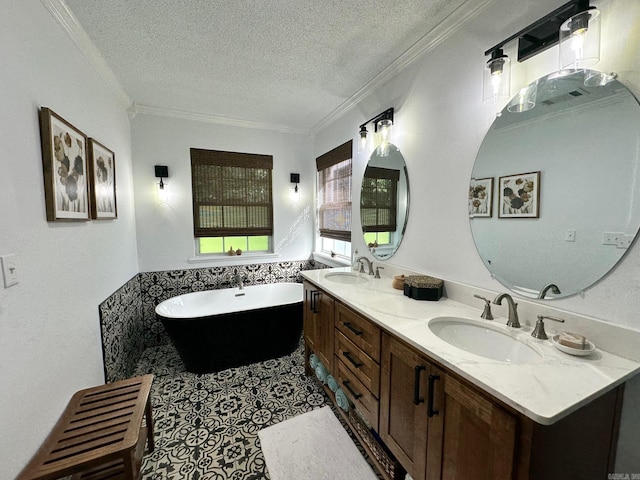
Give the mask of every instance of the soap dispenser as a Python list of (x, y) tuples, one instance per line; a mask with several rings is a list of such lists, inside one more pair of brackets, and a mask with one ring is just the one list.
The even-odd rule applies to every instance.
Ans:
[(355, 249), (352, 258), (352, 264), (351, 266), (353, 271), (358, 271), (359, 267), (358, 262), (358, 251), (359, 250)]

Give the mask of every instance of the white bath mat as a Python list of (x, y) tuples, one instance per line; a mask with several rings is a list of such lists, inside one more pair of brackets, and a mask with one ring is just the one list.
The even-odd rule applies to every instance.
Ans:
[(377, 476), (362, 455), (329, 407), (325, 406), (261, 430), (258, 434), (268, 470), (271, 480), (378, 480)]

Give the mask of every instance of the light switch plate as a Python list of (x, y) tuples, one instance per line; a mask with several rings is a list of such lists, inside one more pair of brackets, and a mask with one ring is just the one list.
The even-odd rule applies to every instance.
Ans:
[(7, 255), (0, 256), (0, 260), (2, 269), (4, 283), (4, 287), (8, 288), (15, 285), (19, 283), (18, 278), (17, 270), (17, 266), (14, 254), (9, 254)]

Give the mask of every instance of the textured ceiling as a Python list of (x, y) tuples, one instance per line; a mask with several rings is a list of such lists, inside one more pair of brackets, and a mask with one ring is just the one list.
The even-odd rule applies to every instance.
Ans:
[(225, 0), (66, 0), (67, 5), (98, 49), (128, 95), (136, 104), (153, 107), (281, 126), (297, 130), (311, 130), (461, 6), (473, 0)]

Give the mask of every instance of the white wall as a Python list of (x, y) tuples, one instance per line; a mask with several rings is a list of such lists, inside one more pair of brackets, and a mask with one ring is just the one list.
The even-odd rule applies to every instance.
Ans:
[[(134, 182), (140, 271), (151, 271), (229, 265), (249, 262), (258, 263), (308, 259), (310, 255), (313, 243), (313, 187), (315, 180), (315, 165), (310, 138), (299, 134), (284, 133), (151, 115), (139, 114), (132, 121), (132, 145), (134, 161)], [(192, 212), (190, 148), (194, 148), (273, 155), (274, 244), (277, 257), (254, 259), (249, 255), (234, 257), (222, 262), (189, 263), (195, 256)], [(157, 180), (154, 176), (154, 165), (168, 165), (170, 177), (165, 180), (168, 197), (168, 203), (158, 203), (156, 192)], [(296, 204), (290, 199), (294, 184), (290, 183), (290, 173), (300, 173), (300, 201)]]
[[(476, 154), (498, 108), (482, 105), (482, 69), (486, 59), (484, 51), (566, 2), (558, 0), (530, 1), (497, 0), (471, 22), (365, 98), (352, 110), (316, 134), (314, 142), (315, 155), (344, 141), (345, 131), (356, 141), (359, 123), (390, 107), (395, 107), (394, 142), (402, 151), (408, 168), (411, 191), (411, 208), (405, 238), (391, 263), (413, 270), (499, 292), (507, 290), (491, 277), (477, 253), (472, 239), (467, 212), (468, 185)], [(553, 301), (554, 307), (598, 318), (616, 324), (640, 330), (640, 245), (636, 242), (619, 265), (604, 279), (586, 291), (585, 295)], [(635, 0), (604, 0), (598, 3), (602, 12), (602, 46), (600, 70), (618, 72), (620, 81), (630, 88), (637, 97), (640, 91), (640, 3)], [(624, 407), (617, 465), (640, 470), (640, 455), (637, 446), (640, 441), (640, 420), (637, 414), (640, 382), (637, 377), (628, 384)], [(513, 92), (538, 77), (556, 70), (558, 48), (554, 48), (524, 63), (513, 62)], [(359, 228), (359, 213), (357, 207), (354, 211), (353, 247), (366, 252)], [(354, 157), (354, 184), (359, 185), (367, 159), (364, 154)], [(358, 189), (354, 189), (353, 205), (359, 205)]]
[[(35, 0), (11, 0), (2, 2), (0, 18), (0, 118), (0, 163), (2, 167), (0, 178), (0, 255), (15, 253), (20, 284), (0, 291), (0, 478), (14, 478), (46, 436), (75, 390), (104, 383), (98, 315), (98, 304), (138, 272), (133, 206), (129, 121), (123, 108), (40, 2)], [(46, 220), (38, 114), (40, 106), (48, 106), (86, 134), (95, 138), (114, 151), (117, 165), (118, 220), (48, 224)]]

